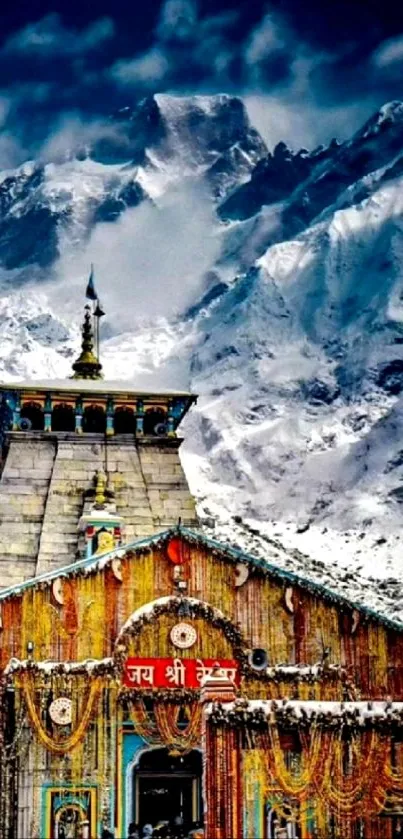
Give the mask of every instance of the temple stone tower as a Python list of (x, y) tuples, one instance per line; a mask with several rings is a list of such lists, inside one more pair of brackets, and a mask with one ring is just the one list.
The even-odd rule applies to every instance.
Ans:
[(181, 438), (177, 436), (177, 426), (196, 398), (191, 393), (170, 391), (136, 391), (128, 382), (107, 382), (102, 377), (102, 367), (94, 350), (91, 312), (87, 305), (83, 327), (82, 350), (73, 367), (72, 379), (8, 383), (0, 386), (0, 404), (3, 453), (0, 487), (0, 589), (74, 562), (81, 556), (110, 549), (124, 538), (125, 544), (176, 524), (180, 518), (184, 525), (195, 526), (195, 508), (179, 458)]

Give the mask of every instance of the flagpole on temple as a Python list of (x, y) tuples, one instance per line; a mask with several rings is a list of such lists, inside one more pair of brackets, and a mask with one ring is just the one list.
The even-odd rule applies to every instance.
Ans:
[(97, 294), (95, 289), (94, 278), (94, 266), (91, 262), (91, 268), (86, 290), (86, 297), (94, 303), (92, 314), (93, 318), (93, 329), (95, 341), (95, 350), (97, 359), (99, 362), (100, 346), (100, 331), (99, 326), (100, 318), (104, 316), (105, 312), (103, 311)]
[(102, 308), (98, 297), (94, 309), (94, 316), (96, 320), (96, 351), (98, 360), (99, 362), (100, 348), (100, 320), (105, 314)]
[(98, 360), (99, 362), (99, 320), (97, 317), (96, 312), (97, 302), (94, 302), (93, 311), (94, 330), (95, 344), (95, 353)]

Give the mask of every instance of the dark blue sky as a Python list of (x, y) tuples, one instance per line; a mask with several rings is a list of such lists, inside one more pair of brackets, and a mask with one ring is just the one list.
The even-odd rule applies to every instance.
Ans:
[(281, 135), (294, 146), (328, 139), (331, 134), (346, 136), (385, 101), (403, 97), (403, 5), (391, 0), (279, 0), (275, 2), (220, 0), (168, 0), (161, 2), (105, 2), (31, 0), (5, 4), (1, 19), (0, 58), (0, 166), (12, 165), (31, 155), (55, 148), (54, 138), (69, 132), (75, 136), (92, 128), (118, 108), (159, 90), (180, 94), (227, 92), (244, 96), (252, 116), (270, 144)]

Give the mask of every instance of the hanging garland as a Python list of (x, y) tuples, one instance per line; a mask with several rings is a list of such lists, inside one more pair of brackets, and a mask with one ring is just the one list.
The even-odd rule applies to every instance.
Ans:
[(152, 607), (134, 616), (132, 621), (128, 621), (122, 629), (116, 640), (116, 646), (117, 650), (125, 649), (130, 638), (137, 636), (141, 633), (144, 627), (156, 622), (161, 615), (180, 615), (182, 609), (186, 606), (189, 618), (201, 618), (222, 632), (232, 646), (235, 658), (242, 664), (247, 666), (247, 654), (246, 647), (240, 630), (218, 610), (213, 608), (206, 603), (192, 598), (171, 597), (163, 602), (156, 602)]
[(312, 785), (312, 780), (317, 774), (320, 778), (328, 752), (324, 746), (320, 726), (314, 726), (312, 732), (309, 743), (304, 747), (302, 753), (302, 765), (300, 771), (292, 772), (287, 768), (284, 758), (284, 752), (281, 746), (278, 728), (276, 724), (270, 724), (268, 728), (267, 734), (262, 734), (262, 748), (266, 756), (269, 774), (279, 782), (282, 789), (288, 795), (305, 799), (309, 795)]
[(34, 699), (34, 686), (28, 673), (21, 674), (21, 682), (29, 717), (38, 738), (47, 750), (55, 754), (63, 755), (74, 750), (81, 742), (85, 735), (93, 713), (97, 705), (102, 688), (102, 683), (100, 678), (96, 678), (92, 683), (90, 688), (86, 705), (80, 721), (74, 731), (66, 738), (62, 740), (58, 740), (50, 736), (43, 725), (36, 707)]
[(149, 699), (158, 700), (159, 703), (169, 703), (182, 704), (200, 700), (201, 689), (191, 688), (128, 688), (122, 685), (119, 692), (118, 700), (121, 705), (126, 708), (132, 703), (140, 699)]
[(128, 705), (131, 719), (134, 725), (136, 733), (140, 736), (150, 745), (156, 745), (159, 741), (158, 732), (154, 723), (148, 714), (143, 699), (139, 697), (136, 702), (130, 702)]
[[(143, 699), (139, 696), (136, 700), (128, 703), (131, 720), (134, 724), (137, 733), (150, 745), (165, 744), (169, 749), (185, 754), (199, 744), (201, 735), (202, 705), (196, 701), (182, 705), (177, 702), (154, 702), (153, 713), (148, 713)], [(188, 724), (184, 729), (178, 726), (179, 717), (182, 712), (188, 717)]]
[(333, 747), (328, 756), (323, 774), (319, 782), (316, 777), (312, 777), (318, 793), (323, 799), (331, 810), (349, 815), (356, 804), (368, 800), (367, 807), (371, 811), (376, 786), (379, 782), (378, 772), (388, 759), (389, 749), (389, 744), (386, 738), (378, 738), (375, 731), (363, 733), (358, 744), (358, 737), (354, 737), (352, 743), (346, 745), (351, 747), (351, 752), (348, 769), (344, 764), (346, 743), (342, 740), (342, 733), (339, 737), (334, 738)]
[(177, 704), (156, 704), (154, 710), (157, 727), (163, 741), (171, 750), (174, 749), (178, 751), (182, 754), (186, 754), (193, 749), (200, 743), (202, 714), (202, 705), (196, 701), (183, 706), (183, 713), (188, 717), (188, 723), (185, 729), (179, 728), (178, 723), (181, 707)]
[[(291, 778), (291, 773), (284, 771), (284, 755), (280, 754), (281, 747), (271, 725), (271, 737), (263, 740), (268, 772), (286, 795), (290, 795), (298, 799), (300, 805), (311, 799), (315, 800), (319, 798), (328, 811), (338, 816), (342, 815), (348, 821), (354, 821), (358, 814), (357, 807), (368, 816), (377, 814), (384, 808), (385, 802), (393, 796), (394, 802), (402, 805), (403, 787), (403, 775), (391, 771), (390, 765), (391, 738), (373, 730), (354, 735), (352, 747), (353, 758), (346, 768), (345, 761), (345, 751), (346, 745), (342, 728), (338, 732), (324, 731), (319, 737), (320, 751), (317, 763), (313, 758), (310, 766), (306, 744), (304, 749), (305, 757), (305, 771), (303, 777)], [(393, 773), (394, 785), (391, 778)]]
[[(317, 804), (322, 814), (326, 812), (350, 825), (361, 815), (370, 817), (403, 805), (403, 772), (391, 764), (392, 742), (394, 734), (401, 729), (393, 719), (371, 718), (359, 727), (355, 718), (354, 724), (346, 725), (343, 719), (318, 715), (311, 720), (303, 717), (291, 727), (299, 736), (301, 747), (297, 763), (290, 767), (288, 761), (293, 751), (283, 749), (280, 731), (290, 730), (290, 718), (276, 709), (268, 719), (261, 708), (257, 708), (252, 723), (240, 704), (237, 709), (228, 711), (225, 725), (225, 714), (214, 705), (211, 732), (222, 738), (227, 730), (243, 729), (246, 743), (247, 766), (252, 766), (266, 797), (286, 797), (286, 802), (277, 809), (290, 810), (293, 820), (302, 821), (314, 801), (315, 813)], [(248, 756), (256, 752), (260, 757), (254, 761)]]

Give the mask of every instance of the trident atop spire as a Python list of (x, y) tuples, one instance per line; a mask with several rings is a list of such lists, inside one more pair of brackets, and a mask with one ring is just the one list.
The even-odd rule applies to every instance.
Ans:
[(72, 378), (83, 379), (102, 379), (102, 366), (94, 353), (94, 347), (91, 311), (90, 306), (87, 304), (85, 308), (84, 320), (82, 328), (82, 349), (79, 356), (72, 366), (74, 372)]

